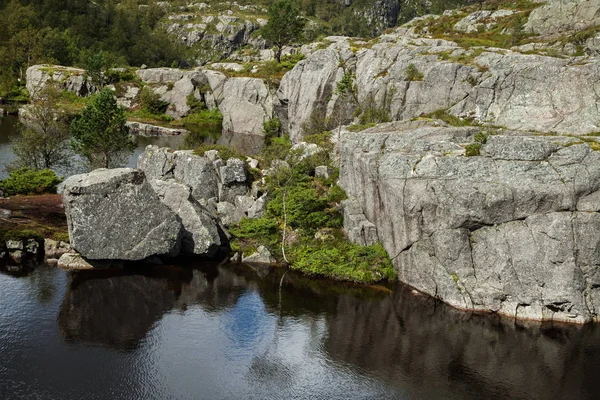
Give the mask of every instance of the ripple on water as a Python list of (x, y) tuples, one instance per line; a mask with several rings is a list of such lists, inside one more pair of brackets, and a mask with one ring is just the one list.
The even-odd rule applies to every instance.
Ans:
[(0, 272), (0, 399), (58, 398), (121, 399), (359, 399), (578, 398), (600, 398), (596, 381), (600, 373), (600, 330), (595, 326), (580, 327), (516, 324), (512, 321), (464, 314), (412, 293), (401, 285), (388, 295), (288, 274), (279, 292), (280, 270), (274, 269), (261, 278), (251, 270), (231, 266), (209, 267), (196, 264), (197, 268), (161, 267), (148, 270), (143, 274), (120, 270), (70, 274), (43, 266), (20, 278)]

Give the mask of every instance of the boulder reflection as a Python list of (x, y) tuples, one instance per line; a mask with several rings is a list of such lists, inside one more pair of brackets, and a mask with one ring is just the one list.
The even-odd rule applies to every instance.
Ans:
[[(401, 284), (391, 290), (383, 287), (370, 288), (335, 284), (288, 273), (280, 286), (283, 270), (234, 266), (214, 266), (204, 268), (160, 267), (143, 274), (129, 273), (121, 270), (71, 274), (57, 323), (68, 342), (110, 346), (119, 350), (135, 350), (165, 313), (185, 311), (189, 306), (200, 306), (205, 312), (213, 313), (243, 305), (245, 292), (258, 293), (267, 313), (281, 319), (292, 318), (309, 326), (317, 320), (325, 320), (326, 335), (311, 333), (324, 355), (335, 362), (365, 371), (379, 379), (409, 392), (413, 397), (498, 398), (600, 398), (600, 390), (595, 382), (600, 373), (600, 328), (594, 325), (576, 326), (517, 322), (489, 315), (475, 315), (457, 311), (416, 293)], [(250, 375), (279, 376), (283, 381), (291, 374), (269, 356), (254, 358)], [(239, 324), (246, 319), (232, 321)]]

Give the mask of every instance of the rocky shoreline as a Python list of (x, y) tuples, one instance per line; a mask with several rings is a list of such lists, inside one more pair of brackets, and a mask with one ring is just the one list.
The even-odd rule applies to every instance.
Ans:
[[(600, 321), (600, 125), (598, 119), (600, 84), (597, 29), (600, 24), (600, 1), (571, 1), (565, 10), (560, 0), (554, 0), (525, 10), (449, 11), (442, 15), (417, 18), (370, 41), (334, 36), (298, 49), (305, 58), (284, 75), (276, 89), (271, 82), (252, 76), (237, 76), (204, 66), (191, 70), (161, 68), (136, 70), (136, 77), (168, 104), (167, 115), (184, 119), (192, 110), (189, 99), (200, 101), (210, 110), (218, 109), (223, 117), (223, 133), (265, 138), (264, 123), (276, 119), (295, 145), (303, 143), (311, 124), (334, 132), (332, 157), (339, 168), (339, 183), (349, 197), (344, 203), (344, 229), (349, 239), (363, 246), (381, 243), (391, 257), (398, 279), (420, 291), (461, 309), (502, 314), (515, 318), (583, 323)], [(138, 169), (99, 170), (67, 179), (63, 196), (72, 246), (87, 260), (146, 260), (158, 256), (190, 255), (212, 257), (228, 245), (227, 227), (244, 217), (261, 216), (268, 200), (244, 159), (232, 157), (224, 161), (217, 151), (202, 154), (149, 147), (139, 160)], [(61, 88), (83, 96), (92, 91), (77, 69), (52, 66), (33, 66), (27, 70), (27, 86), (33, 98), (47, 82), (60, 82)], [(465, 39), (477, 43), (495, 43), (486, 32), (497, 32), (500, 37), (508, 36), (515, 17), (525, 18), (517, 33), (527, 33), (530, 43), (511, 46), (465, 45)], [(116, 89), (121, 103), (135, 108), (139, 83), (123, 82)], [(148, 135), (181, 133), (133, 123), (133, 129)], [(259, 258), (268, 263), (271, 257), (265, 247), (256, 250)], [(579, 42), (569, 41), (580, 32)]]

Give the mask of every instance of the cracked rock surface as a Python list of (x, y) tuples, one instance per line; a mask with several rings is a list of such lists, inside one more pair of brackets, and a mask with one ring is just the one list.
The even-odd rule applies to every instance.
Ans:
[(129, 168), (118, 169), (98, 169), (86, 174), (72, 176), (64, 182), (63, 200), (72, 246), (85, 258), (95, 260), (111, 259), (126, 260), (141, 260), (154, 255), (166, 255), (173, 256), (179, 253), (182, 231), (182, 224), (175, 214), (162, 203), (146, 179), (143, 171)]
[[(377, 237), (392, 258), (400, 280), (457, 308), (496, 312), (515, 317), (539, 320), (556, 320), (582, 323), (599, 320), (600, 299), (600, 154), (578, 138), (555, 136), (536, 136), (526, 132), (504, 131), (498, 135), (491, 135), (481, 149), (481, 156), (465, 157), (464, 146), (472, 142), (481, 128), (473, 127), (454, 128), (430, 122), (415, 121), (383, 124), (361, 132), (343, 132), (337, 145), (340, 157), (340, 183), (354, 203), (353, 216), (363, 212), (366, 221), (375, 225)], [(349, 221), (345, 221), (345, 229), (353, 229)]]

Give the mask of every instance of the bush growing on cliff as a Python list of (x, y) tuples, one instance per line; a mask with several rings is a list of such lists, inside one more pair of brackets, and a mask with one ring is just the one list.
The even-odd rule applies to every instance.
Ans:
[(145, 86), (140, 93), (140, 104), (141, 108), (149, 113), (154, 114), (162, 114), (167, 110), (168, 103), (164, 102), (160, 100), (160, 95), (156, 93), (151, 89)]
[(411, 63), (406, 67), (405, 72), (405, 79), (408, 81), (422, 81), (424, 78), (424, 74), (420, 71), (419, 71), (415, 65)]
[(312, 275), (332, 277), (336, 279), (368, 283), (395, 278), (395, 272), (385, 249), (379, 244), (368, 246), (362, 246), (343, 240), (305, 244), (291, 252), (292, 268)]
[(52, 193), (56, 193), (58, 184), (63, 180), (58, 177), (54, 171), (47, 169), (37, 171), (29, 168), (21, 168), (11, 172), (8, 178), (0, 181), (0, 188), (7, 196), (37, 194)]

